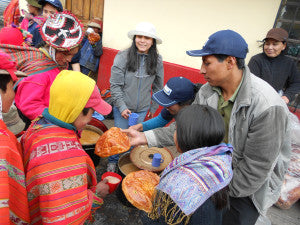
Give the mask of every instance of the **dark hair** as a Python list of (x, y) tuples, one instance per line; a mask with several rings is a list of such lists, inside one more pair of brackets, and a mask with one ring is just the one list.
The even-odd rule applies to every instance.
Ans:
[(84, 108), (82, 111), (82, 112), (85, 117), (88, 113), (90, 109), (93, 109), (91, 108)]
[(225, 126), (222, 117), (218, 111), (209, 106), (195, 104), (184, 108), (179, 112), (176, 118), (177, 131), (177, 141), (178, 145), (183, 152), (203, 147), (212, 146), (220, 144), (223, 140), (225, 135)]
[(12, 81), (12, 79), (10, 75), (0, 75), (0, 89), (4, 92), (6, 92), (7, 88), (7, 84), (11, 81)]
[(181, 106), (191, 105), (195, 99), (197, 93), (203, 84), (199, 83), (195, 83), (193, 88), (194, 94), (192, 98), (193, 99), (190, 99), (184, 102), (178, 102), (178, 105)]
[[(186, 107), (179, 112), (176, 119), (177, 129), (177, 141), (178, 145), (183, 152), (202, 147), (211, 146), (219, 144), (223, 141), (225, 134), (225, 126), (222, 117), (218, 111), (209, 106), (195, 104), (190, 106)], [(212, 195), (211, 198), (217, 209), (220, 210), (229, 205), (229, 196), (228, 192), (229, 190), (227, 186)]]
[[(237, 63), (238, 69), (240, 69), (240, 70), (244, 68), (245, 68), (245, 59), (240, 58), (236, 57), (235, 56)], [(219, 54), (215, 54), (212, 56), (215, 56), (219, 62), (223, 62), (228, 56), (229, 58), (229, 55)]]
[(229, 208), (229, 186), (227, 186), (212, 195), (211, 198), (211, 199), (215, 205), (215, 207), (219, 210), (223, 209), (225, 207)]
[[(148, 52), (146, 62), (146, 72), (150, 75), (156, 75), (157, 71), (158, 52), (157, 50), (156, 43), (156, 39), (153, 38), (153, 43)], [(138, 67), (140, 62), (136, 59), (140, 59), (137, 56), (137, 52), (138, 50), (135, 43), (136, 36), (134, 36), (132, 44), (130, 48), (129, 49), (127, 57), (129, 57), (128, 58), (126, 66), (127, 70), (133, 72), (137, 71)]]

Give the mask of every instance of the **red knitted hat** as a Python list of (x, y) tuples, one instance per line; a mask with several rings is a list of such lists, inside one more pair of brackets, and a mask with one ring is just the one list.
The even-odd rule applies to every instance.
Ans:
[(9, 27), (5, 27), (0, 30), (0, 44), (9, 44), (13, 45), (22, 46), (22, 45), (24, 41), (23, 36), (21, 32), (18, 28)]

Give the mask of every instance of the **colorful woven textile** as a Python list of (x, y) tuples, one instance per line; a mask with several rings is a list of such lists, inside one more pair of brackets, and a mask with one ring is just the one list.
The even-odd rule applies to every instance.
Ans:
[(162, 173), (159, 185), (156, 188), (170, 196), (177, 205), (186, 215), (190, 215), (208, 199), (212, 195), (228, 185), (232, 178), (231, 160), (232, 160), (230, 153), (234, 150), (231, 145), (221, 144), (216, 146), (202, 148), (188, 151), (175, 158), (166, 168)]
[(9, 54), (13, 60), (17, 63), (17, 70), (24, 72), (29, 76), (36, 74), (42, 73), (53, 69), (56, 68), (60, 68), (61, 70), (67, 68), (67, 64), (63, 67), (59, 67), (59, 65), (54, 62), (45, 52), (40, 49), (39, 49), (32, 47), (18, 46), (12, 45), (0, 44), (0, 50)]
[(95, 169), (92, 160), (84, 151), (74, 130), (63, 128), (53, 124), (43, 117), (35, 119), (24, 135), (21, 141), (24, 152), (24, 163), (31, 221), (31, 224), (81, 224), (89, 217), (93, 203), (102, 204), (102, 200), (95, 195), (95, 187), (97, 183)]
[(17, 141), (15, 136), (6, 128), (6, 126), (2, 120), (0, 120), (0, 224), (29, 224), (30, 220), (28, 206), (27, 193), (25, 185), (25, 177), (21, 153), (20, 149), (20, 145)]
[(13, 24), (18, 25), (19, 23), (20, 15), (19, 4), (19, 0), (11, 0), (10, 2), (3, 13), (4, 25), (5, 27), (10, 25)]

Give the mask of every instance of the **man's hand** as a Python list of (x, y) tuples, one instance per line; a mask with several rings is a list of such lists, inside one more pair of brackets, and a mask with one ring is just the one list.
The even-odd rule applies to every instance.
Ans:
[(131, 111), (128, 109), (126, 109), (121, 112), (121, 116), (125, 119), (128, 119), (129, 118), (129, 114), (131, 114)]
[(96, 192), (99, 197), (104, 198), (108, 195), (106, 194), (109, 194), (109, 187), (107, 183), (108, 180), (105, 178), (96, 185)]
[(289, 103), (289, 99), (285, 96), (280, 97), (285, 101), (286, 105), (287, 104)]
[(154, 114), (150, 112), (148, 112), (147, 117), (151, 119), (152, 119)]
[(143, 125), (140, 123), (129, 127), (129, 129), (134, 129), (134, 130), (142, 132), (143, 130)]
[(131, 146), (146, 145), (148, 144), (145, 134), (142, 132), (138, 132), (137, 130), (131, 129), (126, 129), (121, 131), (124, 132), (128, 135), (130, 143)]

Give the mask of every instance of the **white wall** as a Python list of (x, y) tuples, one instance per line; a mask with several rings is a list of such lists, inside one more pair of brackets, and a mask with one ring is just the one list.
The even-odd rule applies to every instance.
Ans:
[(246, 60), (248, 61), (252, 55), (259, 53), (262, 50), (258, 48), (257, 40), (262, 40), (266, 34), (268, 30), (272, 28), (281, 0), (180, 0), (105, 0), (104, 11), (104, 29), (103, 46), (120, 50), (130, 47), (131, 41), (127, 36), (128, 31), (135, 28), (137, 22), (146, 21), (153, 23), (156, 27), (158, 35), (162, 38), (163, 42), (159, 47), (159, 51), (165, 61), (183, 65), (199, 69), (201, 62), (200, 58), (190, 57), (185, 54), (186, 50), (202, 48), (209, 35), (221, 29), (232, 29), (243, 35), (249, 46), (249, 53)]

